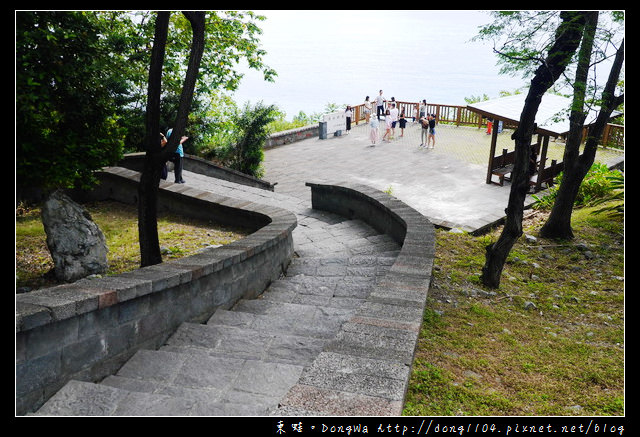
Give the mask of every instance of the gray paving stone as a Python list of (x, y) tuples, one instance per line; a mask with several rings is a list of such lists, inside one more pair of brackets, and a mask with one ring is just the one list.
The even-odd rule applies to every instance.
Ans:
[(406, 386), (409, 367), (382, 360), (347, 355), (329, 352), (324, 352), (314, 361), (313, 366), (306, 367), (298, 383), (324, 389), (339, 390), (339, 391), (383, 398), (396, 401), (402, 401)]
[[(87, 415), (183, 415), (187, 416), (232, 415), (400, 415), (422, 311), (423, 296), (414, 290), (425, 286), (415, 278), (404, 278), (403, 272), (393, 273), (393, 266), (402, 249), (390, 236), (380, 233), (362, 221), (310, 208), (309, 187), (304, 186), (305, 176), (294, 166), (291, 176), (275, 168), (273, 158), (282, 151), (267, 151), (267, 171), (278, 183), (274, 192), (224, 182), (184, 171), (188, 185), (211, 193), (288, 209), (296, 214), (299, 225), (293, 230), (295, 255), (284, 277), (273, 282), (259, 299), (239, 301), (231, 310), (217, 310), (205, 324), (182, 324), (160, 350), (140, 350), (113, 376), (98, 384), (71, 382), (43, 408), (42, 412)], [(403, 276), (403, 287), (385, 288)], [(328, 173), (329, 180), (341, 173), (337, 168)], [(405, 263), (404, 268), (415, 268), (417, 264)]]

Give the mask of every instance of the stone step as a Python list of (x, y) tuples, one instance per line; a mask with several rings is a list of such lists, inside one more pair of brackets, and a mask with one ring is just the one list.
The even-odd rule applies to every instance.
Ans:
[(180, 398), (193, 403), (193, 408), (189, 411), (189, 415), (210, 416), (260, 416), (269, 415), (277, 406), (279, 399), (272, 396), (240, 391), (229, 391), (224, 393), (220, 390), (187, 388), (171, 384), (113, 375), (106, 378), (100, 383), (102, 385), (136, 393), (147, 393), (159, 396), (168, 396), (172, 398)]
[(248, 313), (241, 313), (219, 310), (221, 314), (217, 317), (212, 317), (207, 325), (186, 323), (181, 325), (160, 350), (181, 353), (198, 353), (211, 356), (298, 365), (308, 365), (324, 347), (327, 340), (313, 336), (292, 335), (288, 332), (276, 332), (252, 328), (256, 315)]
[(127, 389), (132, 391), (153, 390), (154, 394), (169, 395), (211, 404), (220, 403), (252, 403), (250, 397), (255, 395), (258, 405), (276, 407), (277, 402), (298, 379), (305, 366), (278, 362), (269, 362), (253, 359), (211, 355), (190, 347), (178, 348), (173, 352), (170, 345), (157, 350), (139, 350), (114, 376), (127, 379), (119, 383), (128, 382)]
[(336, 308), (355, 309), (369, 296), (373, 283), (373, 278), (365, 277), (317, 277), (300, 275), (295, 277), (276, 281), (261, 295), (260, 300), (271, 302), (277, 302)]
[(112, 376), (99, 383), (71, 380), (39, 409), (33, 416), (156, 416), (253, 416), (268, 415), (277, 408), (277, 400), (270, 396), (260, 396), (253, 393), (230, 393), (226, 398), (208, 399), (204, 391), (190, 392), (179, 387), (173, 392), (170, 387), (153, 389), (151, 383), (144, 381)]
[(299, 275), (314, 276), (323, 278), (336, 276), (340, 277), (349, 276), (353, 276), (372, 277), (386, 273), (397, 257), (397, 251), (387, 252), (383, 255), (375, 254), (360, 254), (349, 256), (317, 257), (308, 256), (303, 258), (293, 258), (287, 269), (286, 276), (291, 277)]
[(274, 301), (261, 298), (252, 300), (241, 300), (232, 308), (233, 312), (247, 313), (253, 315), (249, 327), (254, 330), (270, 334), (283, 333), (290, 335), (318, 338), (331, 338), (339, 329), (342, 324), (351, 318), (354, 313), (354, 309), (346, 308), (300, 304)]
[(71, 380), (41, 407), (33, 416), (107, 416), (138, 415), (135, 410), (143, 410), (146, 415), (173, 415), (183, 413), (183, 415), (192, 408), (193, 402), (182, 398), (178, 399), (163, 395), (156, 395), (149, 393), (132, 392), (95, 383)]

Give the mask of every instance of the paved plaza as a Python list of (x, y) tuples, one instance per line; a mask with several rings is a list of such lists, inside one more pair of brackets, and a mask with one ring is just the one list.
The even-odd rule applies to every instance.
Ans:
[[(436, 129), (436, 146), (432, 149), (421, 147), (421, 129), (417, 123), (409, 122), (402, 137), (396, 128), (395, 138), (388, 142), (378, 142), (373, 148), (369, 136), (370, 128), (365, 122), (353, 127), (348, 135), (330, 136), (326, 139), (310, 138), (296, 143), (265, 150), (265, 179), (276, 184), (275, 191), (301, 198), (308, 198), (308, 188), (303, 185), (307, 181), (327, 182), (350, 181), (362, 183), (391, 194), (419, 211), (436, 225), (448, 228), (457, 228), (470, 232), (481, 230), (504, 217), (511, 185), (485, 184), (491, 139), (484, 129), (439, 125)], [(597, 160), (605, 162), (623, 158), (623, 154), (615, 151), (604, 151), (598, 153)], [(549, 148), (549, 158), (561, 160), (563, 145), (552, 141)], [(509, 131), (499, 134), (498, 150), (508, 147), (514, 148)], [(527, 196), (526, 205), (530, 205), (534, 200), (532, 196)], [(380, 124), (380, 139), (383, 132), (383, 120)]]

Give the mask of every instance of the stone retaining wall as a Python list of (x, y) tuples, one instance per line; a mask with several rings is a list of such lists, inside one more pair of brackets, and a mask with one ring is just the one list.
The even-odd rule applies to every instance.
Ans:
[[(247, 186), (273, 191), (275, 185), (268, 182), (229, 168), (220, 166), (212, 162), (196, 156), (185, 154), (183, 161), (183, 170), (184, 170), (220, 179)], [(145, 156), (144, 152), (139, 153), (134, 153), (126, 154), (118, 164), (118, 166), (124, 167), (135, 171), (142, 172)], [(171, 171), (173, 164), (170, 162), (166, 163)], [(174, 176), (169, 175), (169, 180)]]
[[(378, 277), (369, 295), (350, 320), (342, 325), (334, 340), (325, 347), (324, 361), (312, 364), (320, 379), (309, 378), (294, 385), (280, 403), (284, 411), (310, 411), (318, 415), (377, 416), (388, 415), (397, 416), (401, 415), (426, 303), (435, 252), (435, 228), (426, 217), (397, 199), (370, 187), (351, 183), (327, 184), (307, 183), (311, 187), (313, 208), (328, 211), (351, 218), (357, 218), (390, 235), (401, 245), (400, 251), (389, 271), (383, 276)], [(324, 382), (343, 380), (345, 371), (354, 375), (354, 382), (358, 375), (367, 374), (376, 367), (396, 370), (393, 380), (384, 377), (384, 371), (374, 377), (360, 380), (364, 387), (345, 386)], [(336, 356), (348, 363), (348, 371), (335, 364)], [(365, 387), (369, 383), (381, 386)], [(375, 396), (367, 395), (376, 392)]]
[(275, 133), (270, 136), (264, 147), (267, 148), (279, 146), (307, 139), (313, 137), (319, 137), (319, 123), (314, 125), (310, 125)]
[(308, 182), (307, 186), (311, 187), (312, 201), (313, 208), (332, 212), (348, 218), (359, 218), (377, 230), (388, 234), (402, 246), (394, 264), (386, 275), (378, 281), (376, 289), (371, 295), (370, 299), (382, 301), (392, 304), (407, 305), (417, 310), (415, 323), (420, 324), (431, 279), (431, 275), (435, 253), (435, 229), (432, 223), (419, 212), (395, 198), (368, 186), (349, 182), (330, 185)]
[[(204, 322), (219, 308), (229, 309), (238, 299), (256, 297), (285, 270), (293, 254), (292, 232), (297, 223), (295, 215), (282, 209), (235, 200), (181, 185), (163, 182), (160, 187), (159, 207), (197, 214), (201, 218), (210, 218), (256, 230), (250, 236), (221, 247), (206, 249), (195, 255), (117, 275), (94, 279), (84, 279), (73, 283), (16, 295), (16, 414), (25, 414), (36, 409), (70, 379), (97, 381), (113, 373), (140, 348), (159, 348), (183, 321)], [(131, 203), (136, 201), (139, 173), (123, 168), (107, 168), (100, 176), (103, 183), (91, 195), (99, 200), (108, 198)]]

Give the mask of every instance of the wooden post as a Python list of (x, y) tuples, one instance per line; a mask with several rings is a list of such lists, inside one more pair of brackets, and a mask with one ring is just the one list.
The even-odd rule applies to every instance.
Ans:
[(495, 151), (497, 143), (497, 135), (498, 129), (493, 129), (492, 132), (490, 151), (489, 158), (487, 175), (486, 182), (487, 184), (491, 184), (492, 174), (492, 168)]
[(544, 135), (543, 140), (539, 134), (538, 137), (538, 143), (539, 145), (542, 139), (542, 146), (540, 154), (540, 163), (537, 171), (538, 173), (535, 188), (536, 192), (540, 189), (541, 185), (541, 176), (543, 171), (545, 167), (547, 151), (549, 142), (549, 135)]

